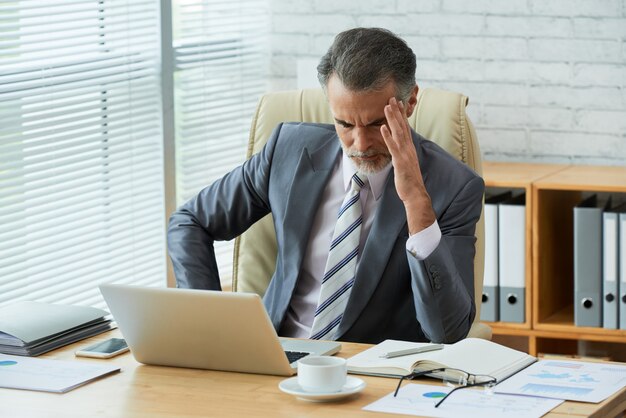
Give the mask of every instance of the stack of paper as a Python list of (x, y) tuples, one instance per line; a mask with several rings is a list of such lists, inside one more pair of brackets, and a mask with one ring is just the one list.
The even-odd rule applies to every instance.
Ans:
[(20, 301), (0, 308), (0, 353), (28, 356), (35, 356), (111, 329), (111, 320), (106, 318), (108, 313), (102, 310), (90, 307), (51, 304), (39, 302)]
[(96, 364), (90, 362), (72, 361), (64, 361), (37, 359), (0, 355), (0, 388), (7, 388), (64, 393), (103, 376), (111, 374), (120, 370), (120, 366)]

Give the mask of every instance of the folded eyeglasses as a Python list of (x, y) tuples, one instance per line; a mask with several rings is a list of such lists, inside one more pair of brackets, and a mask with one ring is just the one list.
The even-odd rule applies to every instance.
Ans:
[(396, 397), (403, 381), (410, 380), (424, 376), (442, 379), (445, 384), (454, 386), (454, 388), (438, 401), (435, 407), (439, 407), (451, 394), (458, 390), (473, 387), (483, 387), (490, 390), (496, 383), (496, 378), (486, 375), (477, 375), (469, 373), (459, 369), (447, 368), (437, 368), (430, 370), (415, 372), (401, 377), (399, 381), (393, 396)]

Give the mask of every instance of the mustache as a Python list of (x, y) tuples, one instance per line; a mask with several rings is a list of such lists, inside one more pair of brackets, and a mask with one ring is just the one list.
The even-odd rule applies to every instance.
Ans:
[(356, 158), (370, 157), (378, 155), (390, 156), (390, 154), (387, 150), (377, 149), (371, 149), (363, 152), (355, 151), (349, 151), (348, 153), (348, 157), (358, 157)]

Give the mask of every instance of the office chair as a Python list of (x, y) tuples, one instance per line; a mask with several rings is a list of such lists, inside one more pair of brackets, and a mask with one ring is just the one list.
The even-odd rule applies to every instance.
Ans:
[[(482, 175), (481, 155), (474, 128), (465, 111), (469, 98), (457, 93), (435, 89), (420, 89), (415, 110), (409, 119), (410, 126), (423, 136), (435, 142), (455, 157)], [(321, 89), (306, 89), (305, 90), (278, 92), (265, 94), (259, 101), (252, 123), (247, 153), (248, 158), (261, 149), (278, 123), (283, 122), (305, 122), (334, 123), (324, 94)], [(256, 223), (235, 240), (233, 272), (233, 291), (253, 292), (263, 296), (275, 269), (277, 250), (276, 239), (271, 214)], [(476, 227), (476, 253), (474, 267), (474, 288), (476, 308), (476, 318), (467, 337), (491, 339), (492, 332), (490, 327), (480, 322), (480, 309), (482, 297), (484, 262), (484, 221), (482, 215)]]

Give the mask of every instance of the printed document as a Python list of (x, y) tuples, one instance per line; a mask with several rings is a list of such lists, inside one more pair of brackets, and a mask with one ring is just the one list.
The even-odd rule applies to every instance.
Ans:
[(392, 393), (363, 408), (368, 411), (445, 418), (503, 418), (527, 418), (540, 417), (562, 403), (562, 400), (511, 395), (494, 394), (482, 389), (469, 388), (457, 390), (437, 408), (433, 406), (447, 393), (452, 389), (451, 387), (419, 384), (407, 384), (401, 388), (396, 398)]
[(109, 365), (96, 364), (88, 361), (67, 361), (36, 359), (27, 357), (6, 355), (0, 354), (0, 388), (22, 389), (63, 393), (103, 376), (119, 371), (120, 367)]
[(626, 386), (626, 365), (610, 363), (598, 363), (575, 361), (541, 360), (518, 373), (494, 387), (495, 392), (560, 399), (585, 402), (599, 403)]

